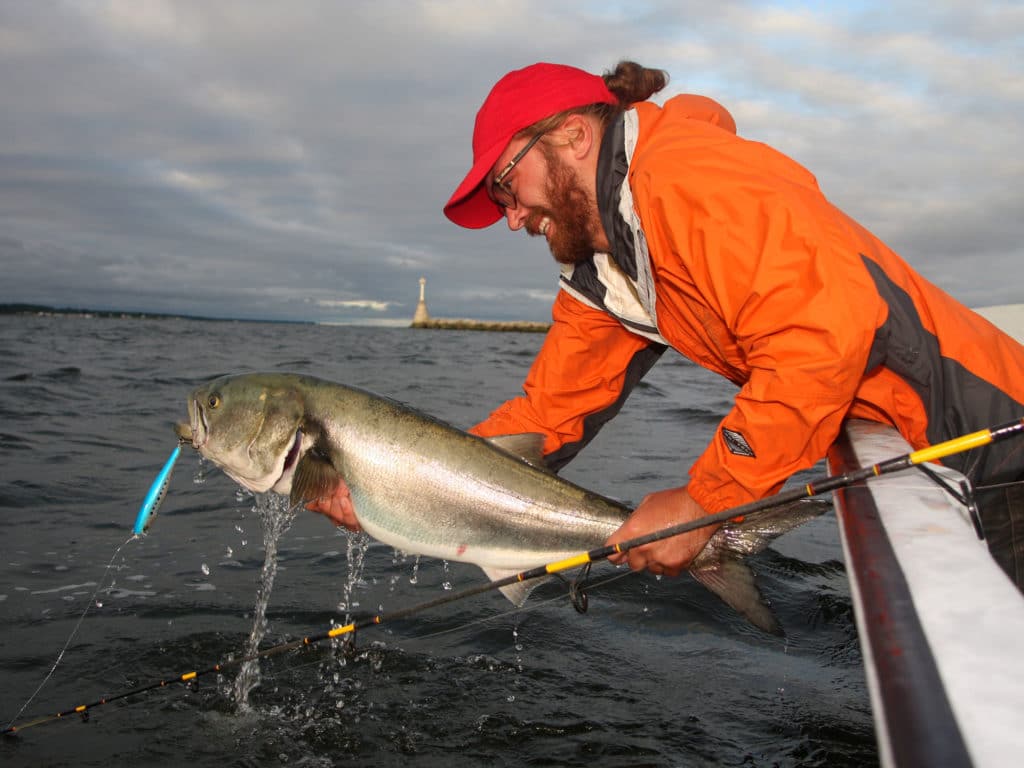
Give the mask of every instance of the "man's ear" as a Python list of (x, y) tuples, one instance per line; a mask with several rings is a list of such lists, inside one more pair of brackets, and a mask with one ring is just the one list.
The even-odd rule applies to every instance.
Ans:
[(596, 147), (595, 142), (596, 133), (594, 124), (583, 115), (579, 114), (572, 114), (565, 119), (560, 128), (566, 134), (569, 147), (573, 157), (578, 160), (585, 158), (591, 150)]

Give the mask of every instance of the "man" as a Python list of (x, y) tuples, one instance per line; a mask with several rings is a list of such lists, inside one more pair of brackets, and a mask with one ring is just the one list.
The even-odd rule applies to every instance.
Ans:
[[(689, 473), (689, 483), (647, 495), (610, 544), (776, 493), (789, 476), (818, 462), (835, 439), (845, 418), (865, 418), (894, 425), (915, 449), (1024, 415), (1024, 347), (920, 277), (881, 241), (826, 200), (809, 171), (768, 146), (739, 137), (730, 113), (710, 99), (682, 94), (659, 106), (645, 100), (667, 84), (666, 74), (625, 61), (603, 78), (563, 65), (537, 64), (509, 73), (495, 85), (477, 115), (473, 138), (473, 166), (444, 209), (449, 219), (463, 227), (483, 228), (505, 218), (510, 229), (544, 237), (563, 270), (551, 328), (524, 384), (524, 396), (505, 403), (472, 430), (483, 436), (527, 432), (545, 434), (545, 460), (556, 471), (573, 457), (620, 408), (630, 391), (668, 346), (741, 387), (732, 408)], [(1024, 586), (1024, 440), (1010, 440), (945, 461), (971, 478), (978, 491), (987, 538), (997, 560), (1019, 586)], [(675, 576), (703, 548), (714, 529), (704, 528), (619, 555), (632, 567)], [(336, 521), (349, 524), (342, 511), (344, 490), (333, 499)], [(328, 513), (330, 501), (311, 508)]]

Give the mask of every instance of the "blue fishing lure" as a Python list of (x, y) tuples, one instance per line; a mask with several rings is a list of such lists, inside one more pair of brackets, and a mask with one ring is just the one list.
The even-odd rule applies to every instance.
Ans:
[(181, 447), (180, 442), (175, 448), (155, 479), (146, 496), (138, 513), (133, 530), (133, 534), (138, 535), (146, 532), (157, 512), (166, 494), (174, 466), (180, 455)]

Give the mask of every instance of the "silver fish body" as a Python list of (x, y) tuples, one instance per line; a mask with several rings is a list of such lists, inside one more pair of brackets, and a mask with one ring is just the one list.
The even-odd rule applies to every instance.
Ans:
[[(253, 491), (289, 494), (294, 504), (331, 494), (341, 478), (348, 485), (360, 525), (372, 537), (405, 552), (476, 564), (494, 579), (597, 548), (623, 523), (632, 510), (622, 504), (568, 482), (542, 468), (539, 435), (512, 436), (493, 441), (474, 436), (395, 401), (362, 390), (306, 376), (276, 373), (254, 373), (219, 378), (194, 391), (189, 400), (190, 423), (177, 425), (177, 433), (237, 481)], [(752, 574), (738, 557), (765, 547), (770, 539), (823, 511), (820, 504), (801, 503), (758, 516), (757, 522), (722, 526), (691, 566), (690, 573), (761, 628), (776, 633), (780, 628), (754, 586)], [(502, 590), (514, 601), (521, 604), (529, 590), (520, 585)]]

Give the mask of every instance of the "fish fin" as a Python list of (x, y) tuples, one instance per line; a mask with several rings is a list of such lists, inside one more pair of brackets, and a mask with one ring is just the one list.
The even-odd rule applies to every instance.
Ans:
[(542, 469), (547, 470), (543, 455), (543, 448), (546, 437), (542, 434), (538, 433), (522, 433), (490, 437), (484, 439), (496, 447), (521, 459), (532, 466)]
[(296, 466), (293, 477), (290, 495), (290, 502), (293, 506), (302, 503), (318, 499), (334, 492), (342, 478), (341, 474), (326, 457), (319, 453), (314, 447), (306, 452), (299, 461)]
[[(518, 607), (522, 607), (532, 591), (547, 579), (542, 577), (525, 582), (518, 582), (498, 588), (503, 595)], [(519, 571), (491, 568), (482, 568), (489, 580), (495, 581), (515, 575)]]
[(693, 577), (761, 630), (783, 637), (784, 632), (755, 584), (753, 571), (739, 558), (761, 552), (776, 538), (826, 511), (831, 505), (823, 500), (805, 499), (748, 516), (741, 523), (728, 522), (718, 529), (692, 564), (689, 571)]
[(733, 557), (724, 557), (699, 568), (691, 568), (689, 572), (694, 578), (758, 628), (768, 633), (781, 636), (785, 634), (754, 581), (754, 574), (746, 564)]

